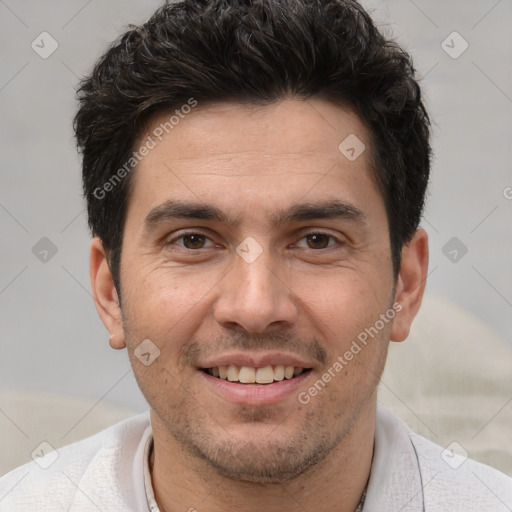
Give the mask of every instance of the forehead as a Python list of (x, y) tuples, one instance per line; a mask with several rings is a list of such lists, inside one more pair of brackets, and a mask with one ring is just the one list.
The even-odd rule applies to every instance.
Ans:
[(153, 116), (140, 142), (152, 138), (156, 144), (138, 165), (133, 176), (131, 200), (141, 216), (157, 205), (170, 199), (188, 199), (198, 202), (222, 204), (229, 208), (251, 212), (254, 207), (260, 211), (284, 207), (286, 203), (295, 204), (301, 199), (311, 202), (318, 198), (344, 199), (347, 203), (365, 203), (379, 195), (371, 176), (370, 136), (358, 115), (350, 109), (316, 98), (311, 100), (288, 99), (264, 106), (225, 102), (216, 104), (199, 104), (187, 114), (173, 117), (174, 112), (161, 112)]
[(357, 113), (348, 107), (337, 105), (319, 98), (304, 100), (290, 98), (266, 105), (254, 105), (229, 102), (199, 104), (187, 114), (175, 115), (168, 112), (159, 112), (151, 118), (145, 135), (154, 136), (155, 130), (162, 134), (157, 142), (164, 138), (165, 142), (173, 146), (173, 157), (177, 160), (210, 156), (233, 155), (250, 151), (260, 151), (268, 156), (277, 155), (332, 154), (339, 156), (339, 144), (348, 137), (358, 145), (356, 138), (367, 146), (369, 145), (369, 134)]

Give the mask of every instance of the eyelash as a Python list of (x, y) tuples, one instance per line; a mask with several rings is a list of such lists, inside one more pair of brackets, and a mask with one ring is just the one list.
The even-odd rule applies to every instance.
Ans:
[[(302, 248), (304, 249), (308, 249), (316, 252), (328, 249), (333, 247), (333, 245), (329, 245), (330, 241), (333, 240), (338, 244), (342, 244), (342, 242), (332, 234), (321, 231), (311, 231), (304, 234), (300, 239), (301, 241), (311, 235), (320, 235), (328, 237), (330, 239), (327, 247), (320, 249)], [(182, 233), (178, 236), (169, 241), (166, 245), (172, 245), (179, 240), (183, 240), (186, 236), (197, 235), (203, 237), (213, 243), (210, 237), (200, 232), (194, 231), (191, 231)], [(190, 249), (181, 245), (179, 247), (187, 251), (197, 252), (198, 251), (209, 248), (210, 247), (204, 247), (197, 249)]]

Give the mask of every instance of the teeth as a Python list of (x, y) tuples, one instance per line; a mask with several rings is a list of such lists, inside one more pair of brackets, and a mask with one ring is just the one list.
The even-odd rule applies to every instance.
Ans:
[(239, 377), (239, 368), (231, 364), (228, 368), (227, 375), (227, 379), (232, 382), (237, 381), (238, 381)]
[(274, 369), (274, 380), (279, 381), (283, 380), (285, 375), (285, 367), (282, 365), (276, 365)]
[(262, 384), (268, 383), (272, 383), (274, 379), (274, 371), (272, 367), (273, 366), (267, 366), (263, 368), (258, 368), (256, 372), (256, 382)]
[(245, 366), (240, 368), (240, 370), (238, 380), (243, 383), (255, 383), (256, 381), (256, 372), (254, 368), (246, 367)]
[(232, 382), (238, 382), (246, 384), (256, 383), (261, 384), (267, 384), (285, 379), (290, 379), (303, 373), (306, 368), (280, 365), (257, 368), (248, 367), (244, 366), (240, 367), (234, 365), (209, 368), (208, 373), (218, 378)]

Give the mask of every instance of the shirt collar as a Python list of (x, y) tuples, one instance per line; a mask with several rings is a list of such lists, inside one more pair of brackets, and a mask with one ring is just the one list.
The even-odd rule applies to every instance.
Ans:
[(395, 415), (379, 402), (377, 406), (375, 433), (374, 455), (364, 508), (363, 512), (389, 512), (393, 511), (410, 512), (422, 512), (424, 508), (424, 500), (422, 484), (418, 461), (414, 447), (410, 437), (411, 430)]
[(149, 460), (151, 452), (153, 448), (153, 434), (151, 433), (148, 437), (145, 444), (143, 460), (144, 466), (144, 484), (146, 495), (147, 502), (150, 512), (160, 512), (159, 508), (156, 501), (152, 484), (151, 475), (149, 465)]

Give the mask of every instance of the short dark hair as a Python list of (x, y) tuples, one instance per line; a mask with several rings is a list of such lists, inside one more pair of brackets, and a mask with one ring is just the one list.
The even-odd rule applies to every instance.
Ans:
[(307, 98), (318, 97), (353, 108), (367, 127), (371, 137), (372, 175), (382, 195), (387, 210), (394, 277), (399, 275), (402, 246), (410, 241), (420, 222), (429, 176), (431, 154), (429, 117), (424, 106), (411, 57), (395, 42), (378, 31), (368, 13), (354, 0), (183, 0), (178, 2), (165, 2), (144, 25), (130, 27), (98, 61), (90, 75), (81, 81), (78, 91), (79, 108), (74, 121), (77, 143), (83, 158), (83, 183), (91, 232), (102, 239), (117, 290), (120, 295), (120, 263), (125, 219), (132, 174), (125, 170), (145, 126), (155, 112), (173, 111), (193, 99), (199, 103), (233, 101), (266, 105), (287, 97)]

